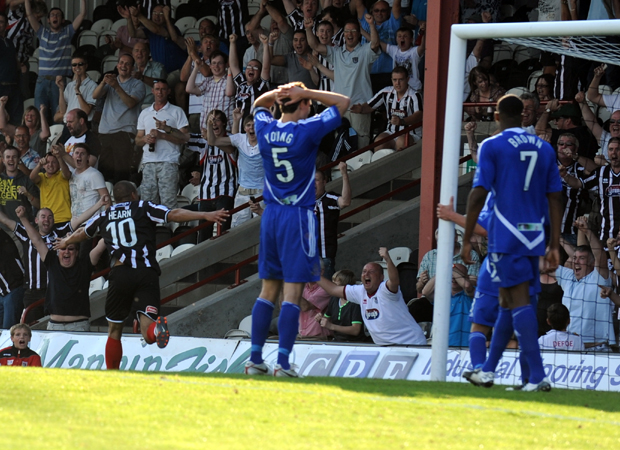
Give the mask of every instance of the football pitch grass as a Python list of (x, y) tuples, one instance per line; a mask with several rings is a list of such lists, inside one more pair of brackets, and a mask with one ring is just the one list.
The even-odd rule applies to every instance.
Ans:
[(280, 379), (223, 374), (208, 375), (21, 368), (0, 368), (0, 418), (3, 424), (0, 442), (1, 449), (298, 449), (574, 449), (612, 449), (620, 445), (620, 393), (554, 389), (548, 393), (507, 392), (500, 385), (487, 390), (466, 384), (331, 378)]

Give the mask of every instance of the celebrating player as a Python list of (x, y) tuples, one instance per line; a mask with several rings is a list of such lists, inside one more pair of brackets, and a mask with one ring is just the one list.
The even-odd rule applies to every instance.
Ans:
[(93, 237), (99, 231), (111, 256), (111, 269), (105, 311), (109, 326), (105, 355), (106, 369), (119, 369), (122, 356), (122, 347), (121, 340), (124, 319), (134, 310), (139, 320), (142, 336), (147, 344), (157, 343), (158, 347), (165, 348), (170, 338), (166, 317), (158, 316), (160, 305), (159, 275), (161, 271), (155, 257), (156, 253), (155, 224), (201, 220), (221, 223), (230, 215), (224, 210), (209, 212), (195, 212), (183, 209), (173, 209), (140, 200), (135, 184), (122, 180), (115, 185), (113, 191), (116, 204), (88, 221), (85, 227), (79, 229), (73, 234), (56, 242), (54, 249), (62, 249), (73, 243), (80, 242)]
[[(265, 171), (264, 200), (267, 206), (262, 216), (259, 253), (259, 275), (262, 280), (262, 290), (252, 310), (251, 356), (245, 367), (245, 374), (268, 374), (270, 370), (263, 360), (262, 351), (268, 332), (275, 304), (282, 288), (284, 296), (278, 323), (279, 337), (279, 348), (277, 362), (273, 372), (275, 376), (298, 377), (297, 372), (290, 366), (289, 359), (298, 330), (300, 297), (305, 283), (319, 280), (320, 266), (317, 248), (316, 218), (313, 211), (315, 203), (315, 160), (321, 139), (340, 125), (342, 116), (349, 106), (350, 101), (348, 97), (335, 93), (306, 89), (303, 83), (296, 82), (282, 86), (259, 97), (255, 102), (255, 129)], [(319, 115), (308, 119), (312, 100), (320, 102), (329, 107)], [(268, 109), (278, 103), (283, 116), (276, 122)]]
[[(548, 391), (552, 388), (545, 376), (537, 338), (537, 325), (536, 312), (530, 302), (530, 285), (539, 291), (539, 263), (538, 256), (545, 255), (545, 270), (555, 270), (559, 261), (559, 235), (561, 219), (560, 197), (562, 188), (554, 150), (549, 144), (534, 136), (525, 133), (520, 127), (523, 104), (519, 98), (513, 95), (506, 95), (499, 100), (495, 118), (499, 123), (500, 133), (484, 141), (479, 150), (479, 164), (468, 200), (466, 228), (461, 254), (466, 263), (470, 262), (471, 238), (475, 225), (488, 193), (493, 192), (495, 196), (494, 212), (489, 221), (489, 249), (488, 262), (491, 273), (500, 283), (500, 309), (494, 329), (490, 352), (503, 351), (514, 331), (518, 335), (520, 347), (529, 368), (529, 382), (520, 389), (524, 391)], [(493, 385), (494, 371), (491, 361), (487, 360), (482, 368), (472, 372), (468, 379), (474, 385), (489, 387)], [(549, 246), (545, 254), (545, 218), (550, 216), (550, 226)]]

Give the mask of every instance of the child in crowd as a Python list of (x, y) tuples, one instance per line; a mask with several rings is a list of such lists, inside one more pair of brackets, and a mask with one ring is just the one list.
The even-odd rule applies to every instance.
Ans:
[(393, 59), (394, 67), (401, 66), (407, 69), (409, 76), (409, 85), (414, 91), (419, 92), (422, 90), (422, 84), (419, 75), (419, 63), (425, 51), (425, 22), (420, 22), (420, 33), (422, 36), (421, 41), (419, 46), (414, 46), (414, 38), (413, 31), (409, 28), (402, 27), (397, 30), (396, 35), (396, 45), (381, 42), (382, 51), (386, 53)]
[(580, 336), (566, 332), (566, 330), (570, 322), (570, 314), (568, 308), (559, 302), (550, 306), (547, 311), (547, 323), (553, 328), (548, 332), (539, 338), (539, 343), (540, 349), (583, 351), (584, 347)]
[(30, 341), (32, 336), (32, 332), (29, 326), (20, 322), (10, 328), (10, 334), (13, 345), (0, 350), (0, 365), (5, 366), (33, 366), (42, 367), (41, 360), (39, 355), (28, 347)]
[[(360, 306), (343, 299), (332, 297), (324, 314), (318, 314), (315, 318), (321, 326), (331, 331), (335, 341), (345, 342), (350, 341), (363, 341), (365, 337), (363, 323)], [(346, 269), (335, 272), (331, 279), (337, 286), (355, 285), (355, 277), (353, 272)]]

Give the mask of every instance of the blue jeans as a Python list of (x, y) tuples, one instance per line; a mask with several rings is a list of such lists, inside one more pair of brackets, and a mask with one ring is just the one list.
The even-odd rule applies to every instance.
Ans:
[(59, 101), (59, 89), (55, 82), (55, 79), (50, 79), (40, 76), (37, 79), (35, 89), (35, 106), (38, 110), (42, 103), (47, 107), (46, 114), (49, 124), (53, 124), (53, 115), (57, 112)]
[(20, 286), (4, 296), (0, 296), (0, 318), (2, 318), (2, 328), (8, 330), (12, 326), (19, 323), (21, 314), (23, 309), (24, 286)]

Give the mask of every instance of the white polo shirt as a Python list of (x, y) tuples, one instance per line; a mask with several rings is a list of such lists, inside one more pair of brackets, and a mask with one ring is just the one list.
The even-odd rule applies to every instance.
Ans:
[(404, 301), (400, 288), (397, 293), (390, 292), (384, 280), (380, 285), (375, 295), (369, 298), (363, 285), (346, 285), (345, 290), (346, 300), (359, 304), (361, 308), (363, 320), (375, 344), (382, 345), (426, 345), (427, 341), (422, 330), (410, 313)]
[[(152, 105), (142, 111), (138, 119), (137, 129), (148, 134), (153, 130), (164, 133), (164, 130), (157, 130), (155, 124), (155, 119), (162, 121), (166, 121), (166, 125), (178, 129), (188, 126), (188, 120), (182, 108), (173, 105), (168, 102), (164, 107), (156, 111)], [(158, 139), (155, 144), (155, 152), (149, 151), (149, 144), (143, 145), (143, 152), (142, 163), (163, 162), (168, 162), (178, 164), (181, 149), (181, 145), (173, 143), (163, 139)]]

